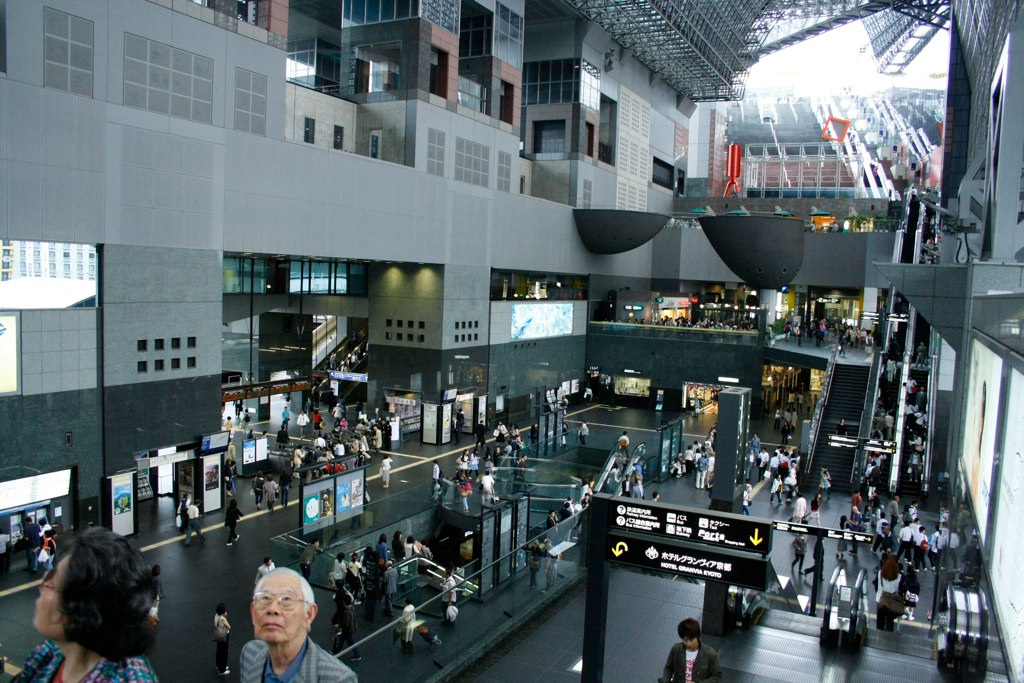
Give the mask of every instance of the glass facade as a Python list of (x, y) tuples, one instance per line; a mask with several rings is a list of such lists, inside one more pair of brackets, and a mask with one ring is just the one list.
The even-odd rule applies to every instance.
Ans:
[(584, 300), (588, 298), (589, 278), (585, 275), (522, 272), (496, 269), (491, 271), (490, 297), (492, 301), (528, 299), (561, 300)]
[(487, 56), (491, 55), (493, 15), (487, 14), (481, 14), (474, 16), (463, 17), (460, 25), (459, 58), (465, 58)]
[(286, 77), (289, 81), (326, 92), (338, 92), (341, 76), (340, 47), (323, 40), (312, 38), (304, 40), (292, 41), (288, 44), (288, 52), (286, 60)]
[(523, 69), (523, 105), (546, 104), (579, 103), (596, 111), (600, 111), (600, 70), (585, 60), (565, 59), (525, 63)]
[(223, 294), (263, 293), (270, 294), (317, 294), (366, 296), (367, 288), (367, 274), (365, 264), (324, 260), (296, 260), (290, 261), (244, 256), (224, 256), (223, 263)]
[(518, 68), (522, 67), (523, 17), (497, 2), (497, 20), (494, 45), (494, 56), (511, 65)]
[[(461, 3), (457, 0), (422, 0), (421, 11), (421, 17), (457, 35), (459, 32)], [(388, 0), (380, 0), (384, 3)]]
[(343, 4), (342, 27), (357, 26), (411, 18), (419, 16), (419, 0), (346, 0)]

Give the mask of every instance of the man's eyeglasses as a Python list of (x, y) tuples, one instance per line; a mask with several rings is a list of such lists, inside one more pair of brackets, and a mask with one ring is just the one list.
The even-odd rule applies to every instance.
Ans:
[(281, 611), (288, 612), (292, 611), (297, 608), (300, 604), (306, 604), (305, 600), (300, 599), (288, 594), (278, 595), (272, 593), (260, 592), (253, 595), (253, 603), (259, 611), (263, 611), (267, 609), (276, 601)]

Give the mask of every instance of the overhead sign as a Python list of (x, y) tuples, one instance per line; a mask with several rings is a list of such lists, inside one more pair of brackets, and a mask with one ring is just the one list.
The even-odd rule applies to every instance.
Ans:
[(287, 380), (283, 381), (274, 381), (235, 387), (222, 390), (221, 401), (225, 403), (260, 397), (268, 397), (272, 395), (286, 393), (297, 393), (310, 390), (311, 385), (309, 380)]
[(809, 525), (791, 522), (779, 521), (774, 521), (772, 524), (774, 529), (782, 532), (803, 533), (817, 536), (822, 535), (834, 540), (843, 539), (847, 541), (866, 543), (873, 543), (873, 535), (869, 533), (857, 532)]
[(868, 450), (875, 452), (879, 452), (893, 454), (896, 452), (896, 442), (878, 439), (862, 438), (832, 434), (827, 436), (827, 444), (832, 447), (843, 448), (858, 448), (861, 444)]
[(335, 371), (333, 370), (328, 373), (331, 378), (336, 380), (358, 382), (364, 383), (368, 381), (368, 377), (367, 373), (361, 373), (342, 371)]
[(620, 529), (658, 535), (680, 541), (688, 541), (717, 546), (721, 548), (766, 554), (770, 552), (772, 525), (768, 520), (758, 521), (748, 516), (673, 506), (650, 505), (642, 501), (617, 497), (610, 502), (608, 520), (610, 529)]
[(766, 558), (746, 553), (734, 553), (713, 549), (707, 546), (674, 542), (626, 532), (610, 531), (605, 540), (606, 551), (605, 556), (608, 561), (695, 578), (745, 587), (764, 591), (767, 587), (768, 562)]

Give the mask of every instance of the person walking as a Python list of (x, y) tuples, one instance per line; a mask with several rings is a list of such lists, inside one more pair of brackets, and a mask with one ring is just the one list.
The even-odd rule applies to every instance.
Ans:
[(415, 627), (416, 615), (415, 608), (410, 598), (406, 597), (404, 603), (399, 629), (403, 653), (413, 653), (413, 636), (415, 632)]
[(878, 630), (895, 631), (895, 622), (905, 611), (905, 602), (899, 591), (901, 578), (900, 565), (899, 561), (893, 557), (889, 557), (883, 564), (878, 576), (876, 595), (876, 626)]
[(264, 499), (267, 505), (268, 511), (273, 511), (277, 498), (279, 487), (277, 482), (271, 477), (266, 477), (263, 486)]
[(226, 606), (223, 602), (218, 604), (216, 608), (213, 629), (214, 634), (213, 638), (216, 643), (216, 664), (218, 675), (226, 675), (230, 673), (230, 669), (228, 665), (228, 649), (231, 626), (227, 616), (228, 611)]
[(579, 429), (579, 441), (581, 446), (586, 446), (586, 439), (589, 434), (589, 427), (584, 419), (581, 423)]
[(792, 542), (792, 546), (794, 553), (794, 558), (791, 564), (791, 573), (795, 567), (798, 567), (797, 571), (803, 573), (807, 545), (806, 534), (802, 533), (796, 533)]
[(153, 585), (152, 590), (152, 596), (153, 602), (149, 612), (149, 618), (154, 626), (159, 623), (159, 610), (160, 604), (165, 595), (162, 587), (161, 566), (159, 564), (152, 566), (151, 573), (152, 581)]
[(225, 515), (225, 525), (228, 529), (229, 533), (226, 545), (230, 546), (239, 539), (236, 529), (237, 523), (243, 516), (238, 505), (237, 500), (233, 498), (229, 503)]
[[(337, 617), (338, 621), (335, 626), (339, 633), (341, 641), (347, 646), (351, 646), (355, 645), (356, 621), (353, 599), (348, 593), (343, 593), (341, 597), (342, 604), (340, 613)], [(359, 652), (358, 648), (354, 648), (350, 657), (350, 661), (361, 661), (362, 657)]]
[(205, 545), (205, 537), (202, 533), (200, 525), (200, 509), (196, 502), (192, 501), (187, 510), (188, 523), (184, 545), (189, 546), (191, 542), (191, 538), (193, 533), (197, 535), (202, 544)]
[(390, 478), (393, 460), (389, 454), (385, 454), (381, 462), (380, 468), (380, 472), (383, 484), (383, 488), (390, 488)]
[(311, 566), (319, 550), (320, 540), (317, 538), (311, 541), (303, 550), (300, 556), (299, 563), (302, 576), (308, 581), (311, 575)]
[(279, 482), (280, 498), (282, 507), (287, 507), (289, 500), (289, 496), (293, 481), (293, 479), (290, 468), (286, 465), (282, 470), (279, 477)]
[(304, 409), (296, 419), (296, 423), (300, 431), (299, 436), (304, 439), (306, 436), (306, 429), (310, 421), (307, 413)]
[(261, 509), (261, 505), (263, 497), (263, 489), (265, 482), (262, 472), (258, 472), (254, 477), (251, 485), (257, 509)]
[(752, 487), (750, 484), (746, 484), (743, 491), (742, 514), (749, 516), (751, 515), (750, 508), (751, 499), (752, 493)]
[(537, 578), (542, 562), (542, 551), (540, 545), (535, 541), (530, 543), (527, 548), (529, 567), (529, 588), (532, 590), (537, 588)]
[(270, 556), (265, 556), (262, 563), (257, 569), (255, 581), (257, 583), (264, 577), (276, 569), (275, 564)]
[(394, 606), (393, 601), (394, 597), (397, 592), (398, 582), (398, 575), (397, 570), (392, 560), (388, 560), (385, 564), (385, 569), (381, 578), (381, 586), (384, 599), (383, 604), (384, 615), (390, 618), (394, 618)]

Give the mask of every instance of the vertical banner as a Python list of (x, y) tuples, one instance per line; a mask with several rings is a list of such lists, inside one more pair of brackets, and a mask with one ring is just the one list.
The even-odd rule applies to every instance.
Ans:
[(111, 530), (123, 536), (135, 534), (135, 517), (134, 513), (135, 501), (135, 493), (134, 488), (135, 472), (130, 472), (110, 476), (111, 518)]
[(0, 396), (19, 394), (21, 390), (20, 379), (20, 313), (14, 312), (0, 313)]
[(221, 454), (213, 454), (202, 457), (203, 475), (203, 513), (209, 513), (222, 508), (221, 484), (222, 480), (221, 471)]

